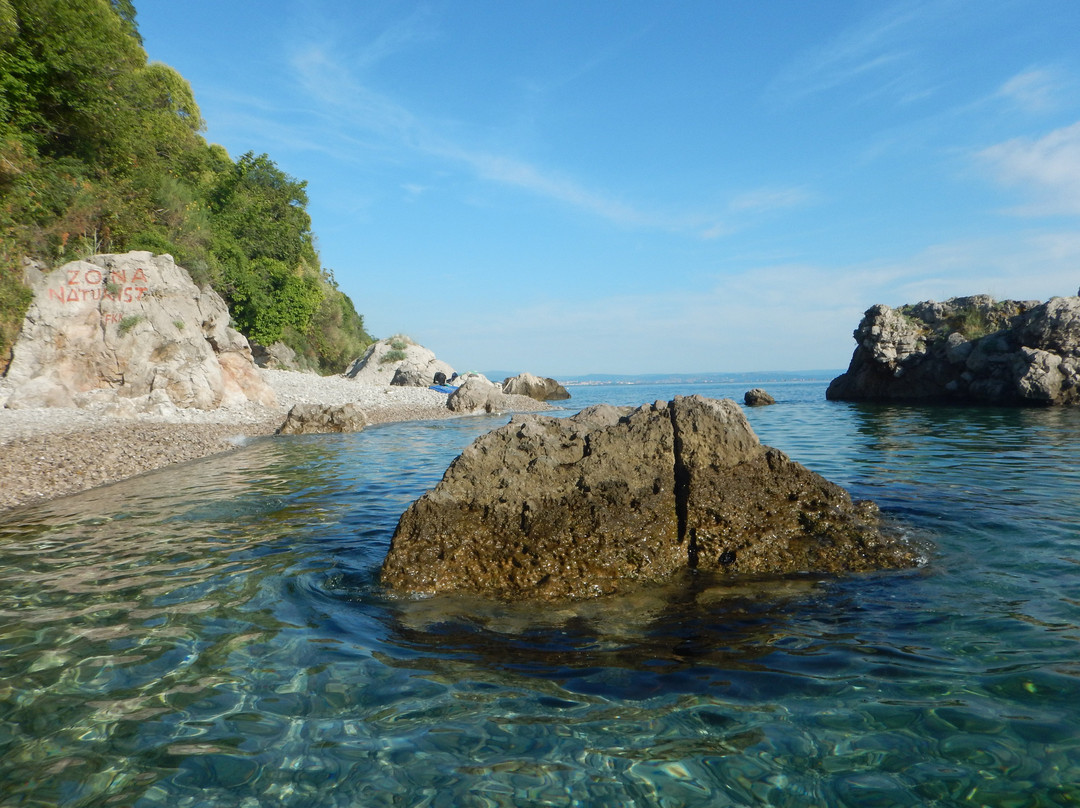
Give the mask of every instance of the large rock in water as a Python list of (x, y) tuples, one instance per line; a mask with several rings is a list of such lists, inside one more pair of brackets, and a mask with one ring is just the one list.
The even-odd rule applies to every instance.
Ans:
[(857, 345), (847, 371), (828, 386), (827, 397), (834, 400), (943, 402), (1003, 405), (1068, 405), (1080, 403), (1080, 297), (1058, 297), (1041, 304), (1037, 301), (997, 301), (985, 295), (951, 299), (943, 303), (928, 301), (895, 309), (880, 304), (868, 309), (854, 334)]
[(108, 397), (170, 402), (174, 406), (210, 409), (241, 404), (251, 400), (266, 405), (276, 404), (274, 395), (255, 366), (247, 340), (229, 326), (229, 312), (222, 298), (209, 288), (200, 289), (170, 255), (132, 252), (119, 255), (97, 255), (41, 274), (33, 284), (34, 298), (27, 314), (6, 377), (13, 390), (7, 402), (8, 407), (67, 406), (104, 402)]
[(844, 490), (759, 442), (737, 404), (694, 396), (632, 409), (598, 405), (565, 419), (536, 415), (515, 417), (508, 425), (480, 437), (453, 462), (439, 484), (411, 505), (400, 520), (381, 570), (386, 586), (412, 593), (464, 592), (508, 600), (555, 600), (589, 598), (664, 579), (689, 566), (731, 574), (770, 575), (798, 572), (831, 573), (914, 566), (914, 550), (881, 531), (875, 508), (869, 503), (854, 504)]
[(390, 386), (397, 375), (399, 384), (410, 386), (426, 386), (432, 384), (435, 373), (442, 372), (448, 379), (454, 372), (453, 368), (447, 363), (437, 359), (433, 352), (401, 334), (372, 344), (362, 356), (352, 362), (343, 375), (361, 384), (372, 386)]

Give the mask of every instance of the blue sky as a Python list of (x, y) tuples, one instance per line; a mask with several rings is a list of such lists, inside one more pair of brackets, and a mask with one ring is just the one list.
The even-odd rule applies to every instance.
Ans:
[(306, 181), (320, 256), (378, 337), (404, 332), (459, 369), (529, 371), (543, 375), (845, 368), (855, 345), (850, 335), (867, 307), (978, 293), (1025, 299), (1077, 294), (1080, 272), (1080, 4), (1074, 0), (935, 0), (928, 2), (477, 0), (406, 2), (323, 0), (140, 0), (137, 17), (149, 57), (175, 67), (192, 85), (207, 125), (205, 135), (233, 155), (267, 152), (285, 172)]

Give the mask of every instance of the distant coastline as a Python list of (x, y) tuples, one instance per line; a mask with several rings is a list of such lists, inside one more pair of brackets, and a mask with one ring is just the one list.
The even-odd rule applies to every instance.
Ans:
[(596, 385), (709, 384), (742, 383), (756, 382), (760, 383), (779, 382), (827, 382), (836, 377), (842, 370), (824, 370), (792, 371), (771, 371), (695, 373), (641, 374), (631, 375), (609, 374), (590, 374), (560, 377), (559, 381), (565, 386)]

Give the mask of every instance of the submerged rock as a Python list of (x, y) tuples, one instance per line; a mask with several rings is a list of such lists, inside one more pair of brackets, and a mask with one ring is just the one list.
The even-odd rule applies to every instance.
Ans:
[(737, 404), (694, 396), (632, 409), (598, 405), (565, 419), (537, 415), (516, 417), (507, 425), (480, 437), (453, 462), (439, 484), (411, 505), (400, 520), (381, 571), (385, 585), (409, 593), (463, 592), (509, 600), (555, 600), (588, 598), (666, 579), (679, 570), (696, 567), (732, 574), (773, 575), (801, 572), (831, 573), (914, 566), (915, 551), (883, 533), (873, 505), (853, 503), (845, 491), (759, 442)]
[(951, 299), (943, 303), (929, 301), (894, 309), (880, 304), (868, 309), (854, 334), (857, 344), (847, 372), (832, 381), (826, 395), (831, 400), (883, 400), (1004, 405), (1068, 405), (1080, 403), (1080, 297), (1054, 298), (1042, 304), (1037, 301), (997, 301), (985, 295)]

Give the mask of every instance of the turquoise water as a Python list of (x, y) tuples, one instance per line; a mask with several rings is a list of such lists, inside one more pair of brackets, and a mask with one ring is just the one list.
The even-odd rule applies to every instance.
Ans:
[[(263, 439), (237, 453), (151, 473), (133, 480), (0, 517), (0, 806), (685, 806), (1060, 806), (1080, 804), (1080, 411), (900, 408), (825, 402), (824, 383), (766, 384), (780, 404), (747, 412), (758, 436), (862, 497), (872, 498), (926, 551), (921, 569), (844, 578), (731, 583), (693, 576), (636, 596), (540, 611), (458, 599), (401, 600), (379, 589), (376, 573), (401, 510), (439, 479), (448, 462), (474, 437), (506, 421), (496, 417), (380, 426), (357, 435)], [(742, 398), (743, 385), (575, 387), (573, 403), (641, 403), (685, 392)]]

